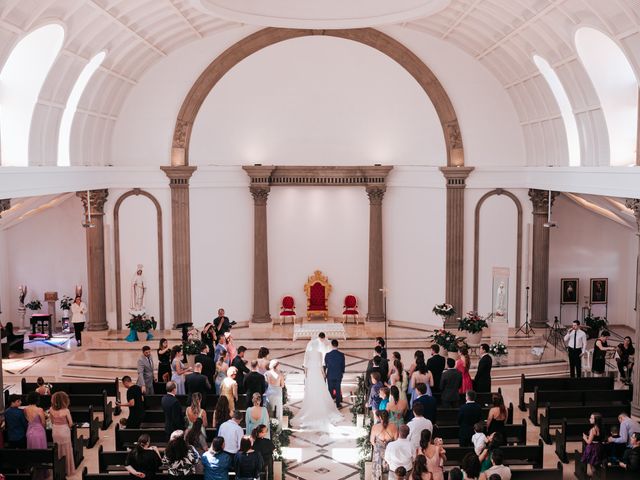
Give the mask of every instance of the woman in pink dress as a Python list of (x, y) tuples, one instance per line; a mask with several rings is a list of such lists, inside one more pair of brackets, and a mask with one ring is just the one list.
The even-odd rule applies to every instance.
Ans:
[(458, 352), (458, 358), (455, 365), (457, 370), (462, 374), (462, 384), (459, 390), (459, 393), (464, 394), (468, 391), (473, 389), (473, 383), (469, 372), (470, 366), (470, 359), (467, 347), (461, 347)]
[(67, 477), (75, 474), (75, 466), (72, 443), (71, 442), (71, 431), (70, 429), (73, 424), (72, 418), (69, 409), (70, 400), (68, 395), (64, 392), (55, 392), (51, 398), (51, 403), (50, 414), (52, 426), (52, 435), (54, 443), (58, 445), (58, 458), (65, 457), (67, 473)]

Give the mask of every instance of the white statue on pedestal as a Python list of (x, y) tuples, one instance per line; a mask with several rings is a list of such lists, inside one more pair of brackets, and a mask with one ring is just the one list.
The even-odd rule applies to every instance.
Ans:
[(137, 269), (136, 273), (133, 278), (131, 284), (131, 297), (130, 308), (131, 312), (145, 313), (144, 298), (146, 287), (145, 280), (143, 276), (143, 265), (137, 265)]
[(505, 284), (502, 280), (497, 288), (496, 301), (496, 307), (495, 312), (496, 316), (504, 316), (506, 308), (506, 289)]

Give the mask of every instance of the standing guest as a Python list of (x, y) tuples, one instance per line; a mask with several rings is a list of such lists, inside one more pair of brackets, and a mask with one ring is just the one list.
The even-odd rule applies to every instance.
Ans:
[(240, 448), (240, 444), (241, 440), (244, 435), (244, 432), (240, 424), (242, 420), (242, 413), (238, 411), (234, 413), (233, 417), (225, 422), (219, 427), (218, 432), (219, 435), (224, 438), (224, 442), (225, 444), (224, 449), (229, 455), (234, 456)]
[(409, 377), (412, 375), (415, 370), (416, 367), (419, 360), (425, 361), (424, 351), (418, 350), (414, 352), (414, 361), (411, 365), (408, 372)]
[(24, 411), (20, 407), (22, 402), (20, 394), (11, 394), (9, 397), (9, 407), (4, 411), (6, 434), (6, 440), (7, 438), (9, 448), (16, 448), (25, 449), (27, 446), (26, 436), (28, 424)]
[(411, 472), (411, 480), (433, 480), (432, 474), (429, 472), (427, 464), (426, 458), (423, 454), (418, 454), (413, 465), (413, 468)]
[(465, 405), (461, 406), (458, 414), (459, 436), (459, 443), (460, 447), (468, 447), (472, 446), (471, 439), (474, 432), (474, 425), (482, 420), (482, 409), (480, 405), (475, 402), (476, 398), (476, 393), (472, 390), (466, 391), (466, 401)]
[(494, 393), (492, 396), (492, 406), (489, 411), (486, 424), (487, 428), (487, 434), (490, 435), (497, 431), (504, 436), (505, 425), (507, 418), (507, 410), (502, 395), (498, 393)]
[(172, 373), (171, 380), (176, 386), (176, 394), (183, 395), (186, 393), (185, 388), (185, 375), (191, 371), (191, 368), (186, 368), (185, 364), (182, 362), (183, 358), (182, 350), (181, 346), (177, 345), (172, 348), (171, 355), (171, 369)]
[(265, 347), (260, 347), (257, 356), (258, 366), (257, 370), (259, 373), (264, 375), (268, 371), (270, 361), (269, 361), (268, 357), (270, 353), (269, 349)]
[(572, 323), (572, 330), (567, 333), (564, 338), (564, 341), (567, 346), (568, 356), (569, 356), (570, 374), (571, 378), (581, 378), (581, 356), (583, 351), (586, 351), (587, 343), (587, 338), (585, 333), (580, 328), (580, 321), (574, 320)]
[[(427, 394), (427, 386), (423, 383), (418, 383), (416, 386), (416, 393), (418, 396), (413, 404), (420, 403), (423, 407), (423, 413), (425, 417), (435, 423), (437, 418), (437, 400), (431, 395)], [(409, 416), (412, 417), (411, 413)]]
[(627, 447), (631, 447), (631, 438), (634, 433), (640, 433), (640, 423), (630, 418), (628, 414), (623, 412), (618, 415), (618, 420), (620, 424), (619, 431), (619, 435), (616, 437), (610, 436), (608, 439), (608, 456), (610, 457), (621, 458), (625, 448)]
[(268, 373), (264, 374), (267, 382), (267, 389), (265, 393), (267, 406), (272, 416), (280, 422), (282, 421), (283, 411), (283, 389), (285, 385), (284, 377), (279, 368), (280, 364), (278, 360), (274, 359), (270, 361)]
[(73, 324), (75, 337), (78, 347), (82, 345), (82, 332), (84, 328), (86, 319), (85, 315), (88, 310), (86, 304), (82, 302), (80, 296), (75, 296), (74, 302), (71, 306), (71, 321)]
[(428, 369), (425, 362), (421, 359), (417, 361), (415, 370), (411, 376), (410, 382), (410, 387), (413, 392), (412, 400), (412, 404), (420, 394), (416, 393), (417, 388), (416, 386), (421, 383), (425, 385), (426, 389), (425, 393), (430, 396), (432, 395), (432, 388), (431, 388), (434, 384), (434, 378), (432, 374)]
[(51, 398), (51, 407), (49, 412), (52, 426), (52, 435), (53, 441), (58, 447), (58, 459), (65, 457), (66, 467), (66, 476), (73, 476), (75, 473), (75, 465), (73, 449), (71, 441), (71, 429), (73, 422), (69, 409), (70, 400), (68, 395), (64, 392), (55, 392)]
[(214, 380), (215, 390), (216, 394), (220, 395), (220, 389), (223, 381), (227, 375), (227, 370), (229, 369), (229, 365), (226, 360), (227, 352), (222, 350), (215, 364), (216, 371), (215, 382)]
[(386, 410), (389, 398), (389, 388), (385, 386), (384, 386), (380, 389), (379, 393), (380, 399), (381, 399), (378, 407), (378, 410)]
[(138, 359), (137, 366), (138, 379), (137, 380), (137, 385), (141, 387), (144, 394), (154, 394), (154, 389), (153, 385), (154, 379), (154, 368), (151, 356), (151, 348), (146, 345), (142, 347), (142, 356)]
[(244, 381), (245, 375), (251, 372), (247, 366), (247, 362), (244, 358), (247, 349), (244, 345), (237, 348), (237, 355), (232, 359), (231, 366), (235, 367), (237, 372), (235, 381), (236, 380), (238, 387), (238, 394), (245, 394), (244, 385)]
[(507, 466), (503, 465), (503, 461), (504, 457), (502, 450), (498, 448), (492, 452), (491, 458), (491, 462), (492, 466), (487, 470), (480, 474), (479, 480), (489, 480), (492, 475), (498, 475), (501, 480), (511, 480), (511, 469)]
[(209, 322), (204, 325), (204, 326), (201, 332), (201, 339), (202, 343), (208, 347), (208, 354), (213, 355), (214, 350), (217, 336), (214, 332), (213, 324)]
[(162, 458), (156, 446), (150, 446), (150, 438), (148, 434), (143, 434), (138, 437), (135, 447), (128, 452), (125, 463), (125, 467), (132, 477), (143, 478), (146, 480), (154, 479), (160, 467)]
[(199, 445), (204, 444), (205, 446), (202, 450), (206, 449), (206, 428), (208, 425), (207, 413), (202, 407), (201, 400), (202, 402), (202, 395), (198, 392), (194, 392), (191, 397), (191, 403), (189, 407), (187, 407), (186, 412), (187, 428), (190, 430), (197, 430), (196, 423), (200, 426), (199, 431), (194, 433), (193, 436), (198, 435), (196, 443)]
[(245, 376), (244, 381), (244, 388), (247, 398), (252, 398), (254, 393), (260, 393), (261, 397), (264, 394), (267, 388), (266, 380), (263, 374), (258, 373), (258, 360), (253, 360), (250, 365), (251, 369), (250, 373)]
[(50, 385), (45, 383), (43, 377), (38, 377), (36, 383), (38, 385), (34, 392), (38, 393), (41, 396), (47, 396), (51, 395), (51, 389)]
[(268, 434), (268, 428), (266, 424), (259, 425), (252, 431), (253, 449), (257, 452), (262, 455), (264, 464), (267, 471), (267, 480), (274, 480), (273, 471), (273, 453), (275, 449), (275, 445), (269, 437)]
[(229, 331), (224, 334), (225, 340), (228, 353), (228, 357), (230, 364), (232, 363), (235, 358), (237, 354), (237, 349), (234, 344), (232, 335)]
[(447, 358), (446, 361), (447, 369), (442, 373), (440, 381), (441, 405), (444, 408), (458, 408), (460, 397), (459, 391), (462, 385), (462, 375), (455, 367), (455, 361), (451, 358)]
[(467, 347), (461, 347), (457, 353), (456, 368), (462, 375), (462, 384), (459, 391), (460, 394), (464, 394), (468, 391), (473, 389), (473, 382), (469, 373), (470, 367), (470, 359)]
[(195, 356), (194, 361), (201, 364), (202, 368), (201, 372), (207, 379), (212, 386), (214, 383), (214, 376), (216, 372), (216, 367), (215, 363), (213, 359), (209, 354), (209, 346), (203, 343), (200, 349), (200, 353)]
[(389, 363), (388, 359), (382, 356), (383, 349), (380, 345), (376, 345), (375, 349), (374, 347), (375, 356), (379, 357), (380, 372), (382, 376), (382, 381), (386, 383), (389, 377)]
[(387, 445), (398, 438), (398, 431), (395, 425), (389, 423), (388, 413), (385, 411), (380, 411), (377, 414), (380, 419), (379, 423), (373, 425), (369, 440), (372, 446), (372, 480), (382, 480), (383, 472), (387, 470), (385, 459), (385, 453)]
[(229, 402), (227, 396), (221, 396), (217, 401), (213, 416), (213, 428), (219, 428), (225, 422), (229, 420), (234, 412), (231, 411), (229, 407)]
[(215, 335), (219, 339), (220, 336), (230, 331), (233, 324), (229, 320), (229, 318), (225, 316), (225, 310), (222, 308), (218, 308), (218, 316), (213, 321)]
[(371, 381), (371, 374), (375, 372), (379, 373), (382, 380), (382, 373), (381, 369), (380, 364), (382, 360), (380, 356), (376, 355), (368, 363), (367, 368), (365, 372), (365, 387), (369, 392), (372, 386)]
[[(203, 433), (205, 429), (202, 417), (198, 417), (190, 427), (188, 427), (184, 434), (185, 441), (189, 447), (194, 447), (200, 456), (208, 449), (206, 438)], [(202, 471), (201, 464), (196, 465), (196, 473), (203, 473)]]
[(184, 418), (181, 405), (176, 396), (177, 387), (175, 382), (171, 381), (166, 384), (167, 394), (162, 398), (161, 403), (165, 418), (165, 430), (166, 438), (169, 439), (172, 433), (177, 430), (184, 430)]
[(220, 387), (220, 396), (226, 396), (229, 401), (230, 409), (235, 411), (235, 405), (238, 399), (238, 386), (236, 381), (237, 369), (234, 367), (229, 367), (227, 371), (227, 376), (223, 380)]
[(630, 442), (630, 447), (625, 450), (624, 452), (622, 461), (619, 464), (619, 466), (629, 472), (640, 472), (640, 433), (635, 432), (631, 435)]
[(383, 386), (380, 372), (375, 371), (370, 374), (370, 379), (371, 387), (368, 398), (367, 405), (372, 411), (375, 415), (375, 411), (379, 409), (380, 404), (381, 400), (380, 394), (380, 390)]
[(443, 442), (441, 438), (436, 438), (432, 441), (432, 433), (429, 429), (424, 429), (421, 435), (418, 453), (424, 455), (427, 463), (428, 470), (432, 475), (432, 480), (444, 480), (444, 476), (443, 465), (446, 460), (446, 452), (443, 446)]
[(40, 396), (36, 392), (32, 392), (27, 395), (26, 401), (27, 405), (24, 409), (24, 414), (28, 423), (26, 434), (27, 449), (46, 449), (47, 445), (46, 432), (45, 433), (46, 418), (44, 410), (38, 406)]
[(204, 480), (229, 480), (229, 474), (232, 464), (232, 459), (224, 450), (224, 438), (219, 436), (214, 438), (210, 448), (202, 457), (202, 461), (204, 469)]
[(439, 391), (441, 379), (441, 376), (445, 368), (445, 358), (439, 354), (440, 350), (440, 346), (437, 344), (432, 344), (431, 347), (431, 356), (426, 363), (428, 370), (432, 373), (434, 382), (433, 386), (435, 391)]
[(491, 468), (492, 464), (492, 456), (495, 450), (499, 449), (506, 444), (504, 437), (499, 433), (495, 433), (490, 436), (489, 441), (485, 448), (478, 457), (481, 463), (480, 470), (481, 473)]
[(167, 468), (169, 475), (174, 476), (182, 476), (191, 475), (196, 473), (196, 466), (199, 461), (199, 455), (197, 451), (193, 446), (189, 446), (185, 440), (184, 433), (182, 430), (176, 430), (171, 435), (163, 456), (162, 461), (163, 465)]
[(389, 390), (389, 399), (385, 410), (389, 413), (389, 421), (399, 427), (405, 424), (404, 418), (408, 408), (408, 404), (407, 400), (402, 398), (397, 386), (393, 385)]
[(462, 459), (460, 466), (461, 469), (464, 473), (464, 478), (467, 480), (477, 480), (480, 474), (481, 466), (480, 460), (476, 454), (472, 452), (468, 452)]
[(403, 365), (400, 359), (394, 359), (392, 365), (391, 371), (389, 379), (389, 386), (396, 386), (398, 389), (401, 398), (406, 401), (407, 397), (406, 393), (408, 388), (408, 377)]
[(458, 467), (455, 467), (449, 471), (449, 474), (448, 479), (451, 480), (466, 480), (464, 479), (473, 480), (477, 480), (476, 478), (466, 477), (465, 476), (462, 469)]
[(474, 387), (474, 391), (484, 393), (491, 392), (491, 378), (492, 358), (489, 352), (489, 345), (485, 343), (480, 345), (481, 355), (473, 384)]
[(376, 346), (379, 346), (381, 349), (380, 354), (381, 358), (385, 359), (385, 361), (388, 357), (387, 356), (387, 350), (385, 346), (386, 343), (383, 337), (377, 337), (376, 340)]
[(606, 352), (616, 350), (616, 347), (609, 347), (607, 341), (610, 335), (607, 330), (603, 330), (600, 334), (599, 338), (595, 341), (592, 360), (592, 374), (604, 375), (605, 371), (606, 359)]
[(332, 350), (326, 353), (324, 360), (325, 364), (327, 383), (329, 391), (336, 404), (336, 408), (340, 409), (342, 405), (342, 399), (341, 384), (345, 369), (345, 354), (338, 350), (339, 344), (338, 340), (334, 339), (331, 342)]
[(166, 338), (162, 338), (159, 342), (159, 346), (157, 350), (158, 364), (158, 372), (157, 381), (161, 383), (169, 381), (171, 376), (171, 350), (168, 345), (168, 342)]
[(433, 431), (433, 423), (428, 419), (424, 417), (423, 412), (422, 404), (416, 403), (413, 407), (414, 418), (407, 424), (410, 430), (408, 438), (411, 442), (412, 446), (414, 452), (417, 451), (420, 445), (423, 430)]
[(591, 413), (589, 420), (591, 427), (588, 433), (583, 434), (583, 440), (586, 444), (581, 459), (582, 463), (587, 464), (587, 474), (593, 477), (593, 473), (598, 471), (602, 465), (604, 456), (604, 451), (603, 444), (604, 438), (601, 413)]
[(629, 336), (625, 336), (623, 342), (623, 343), (618, 344), (616, 361), (620, 374), (620, 378), (622, 382), (629, 385), (632, 379), (632, 372), (634, 364), (634, 359), (635, 349), (633, 345), (632, 340)]
[(127, 391), (126, 395), (127, 403), (122, 404), (117, 402), (117, 406), (123, 406), (129, 408), (129, 415), (126, 421), (126, 427), (132, 429), (139, 429), (145, 414), (143, 391), (140, 386), (133, 383), (131, 377), (127, 375), (122, 378), (122, 382)]
[(241, 438), (239, 451), (235, 454), (234, 461), (234, 467), (237, 480), (252, 480), (259, 478), (264, 466), (262, 455), (255, 451), (252, 447), (251, 436), (244, 436)]
[[(246, 433), (251, 434), (256, 427), (260, 425), (270, 425), (269, 416), (266, 408), (261, 406), (262, 400), (262, 396), (257, 392), (253, 394), (251, 399), (252, 403), (251, 407), (247, 408), (245, 416)], [(267, 431), (266, 438), (270, 438), (270, 433), (267, 426)]]
[(221, 355), (224, 351), (225, 356), (225, 360), (228, 366), (230, 363), (226, 342), (226, 338), (223, 334), (217, 337), (217, 344), (214, 351), (214, 362), (217, 364)]
[(408, 425), (402, 425), (398, 430), (398, 439), (388, 443), (385, 452), (385, 461), (387, 462), (389, 469), (389, 480), (396, 480), (395, 472), (398, 467), (404, 467), (408, 473), (412, 468), (416, 451), (413, 447), (411, 441), (407, 438), (410, 432)]
[(203, 409), (206, 405), (207, 394), (212, 391), (212, 386), (206, 376), (202, 374), (202, 364), (198, 363), (195, 363), (193, 369), (193, 373), (187, 376), (185, 383), (186, 394), (191, 397), (196, 393), (200, 394)]

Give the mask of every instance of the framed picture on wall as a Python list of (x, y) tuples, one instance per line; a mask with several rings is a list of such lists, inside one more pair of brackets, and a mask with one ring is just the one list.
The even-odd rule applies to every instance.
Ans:
[(561, 304), (578, 304), (579, 287), (579, 279), (575, 278), (562, 278), (561, 281)]
[(608, 303), (608, 278), (591, 278), (590, 281), (590, 304), (601, 304)]

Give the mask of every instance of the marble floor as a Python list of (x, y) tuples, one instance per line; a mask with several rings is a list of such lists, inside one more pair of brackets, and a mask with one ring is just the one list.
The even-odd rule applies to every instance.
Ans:
[[(342, 386), (345, 399), (342, 422), (326, 434), (293, 430), (290, 445), (284, 452), (287, 463), (287, 479), (309, 480), (313, 479), (342, 480), (359, 478), (357, 438), (362, 435), (362, 430), (354, 426), (351, 421), (349, 393), (356, 389), (356, 377), (366, 369), (367, 362), (372, 356), (376, 336), (385, 334), (382, 325), (347, 325), (348, 339), (339, 343), (347, 359), (347, 371)], [(123, 342), (126, 332), (84, 332), (83, 345), (79, 349), (71, 335), (57, 336), (47, 341), (34, 341), (25, 343), (25, 353), (3, 361), (4, 386), (12, 391), (19, 391), (22, 376), (34, 381), (40, 375), (48, 381), (109, 379), (135, 373), (135, 367), (142, 343)], [(299, 410), (303, 395), (304, 379), (301, 365), (307, 340), (292, 341), (292, 325), (278, 326), (251, 325), (251, 327), (234, 328), (233, 335), (237, 346), (244, 345), (249, 349), (245, 358), (254, 359), (259, 346), (266, 345), (271, 351), (270, 358), (279, 358), (286, 376), (289, 395), (289, 407), (294, 414)], [(521, 374), (547, 376), (567, 373), (566, 354), (548, 346), (541, 355), (539, 349), (545, 342), (540, 336), (525, 337), (516, 335), (511, 330), (509, 341), (509, 356), (505, 365), (493, 369), (494, 386), (502, 388), (507, 403), (517, 403), (517, 385)], [(428, 350), (428, 331), (394, 327), (390, 327), (387, 332), (389, 352), (399, 351), (405, 363), (410, 365), (415, 349)], [(180, 343), (180, 334), (176, 330), (156, 333), (156, 339), (145, 343), (155, 349), (159, 338), (163, 335), (172, 344)], [(97, 447), (85, 450), (85, 465), (92, 472), (97, 472)], [(114, 450), (113, 425), (109, 430), (100, 432), (100, 444), (107, 450)], [(551, 446), (545, 446), (545, 466), (552, 467), (558, 462)], [(537, 443), (538, 430), (528, 423), (528, 443)], [(519, 422), (526, 416), (516, 408), (514, 422)], [(572, 478), (572, 466), (566, 464), (564, 478)], [(81, 478), (79, 474), (69, 478)], [(477, 362), (472, 356), (472, 365)]]

